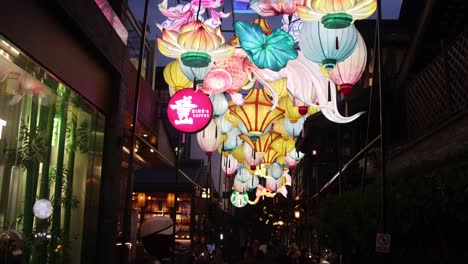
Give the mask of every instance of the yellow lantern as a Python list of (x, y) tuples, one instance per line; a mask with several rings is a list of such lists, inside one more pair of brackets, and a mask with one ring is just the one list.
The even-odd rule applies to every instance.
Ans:
[(289, 119), (291, 123), (296, 123), (298, 119), (302, 117), (303, 116), (299, 113), (299, 109), (298, 106), (294, 105), (292, 101), (288, 98), (290, 97), (283, 97), (279, 102), (279, 107), (280, 107), (285, 110), (285, 114), (284, 112), (285, 118)]
[[(288, 97), (287, 84), (287, 78), (282, 78), (276, 81), (268, 82), (267, 83), (276, 91), (278, 98)], [(266, 92), (270, 97), (271, 95), (271, 93), (267, 88)]]
[(179, 64), (180, 64), (179, 60), (175, 60), (166, 65), (166, 66), (163, 71), (163, 73), (164, 79), (170, 88), (171, 86), (174, 90), (176, 92), (182, 89), (192, 87), (192, 83), (183, 73), (180, 68)]
[[(238, 126), (238, 118), (234, 115), (229, 110), (224, 114), (224, 118), (233, 124), (233, 126), (237, 128)], [(234, 106), (236, 106), (231, 102), (229, 105), (229, 109), (231, 105)]]
[(245, 126), (249, 134), (256, 136), (263, 134), (268, 127), (275, 121), (284, 117), (284, 110), (278, 107), (271, 109), (273, 105), (268, 98), (263, 89), (253, 88), (247, 95), (244, 100), (244, 105), (240, 106), (231, 105), (229, 106), (230, 112), (240, 120)]
[(290, 137), (289, 136), (287, 137), (283, 137), (279, 140), (277, 140), (273, 143), (271, 144), (271, 148), (272, 148), (276, 151), (282, 156), (286, 156), (288, 152), (289, 152), (294, 149), (295, 145), (295, 141)]
[(253, 148), (252, 149), (256, 152), (265, 152), (269, 149), (271, 144), (277, 140), (281, 139), (282, 137), (280, 133), (274, 132), (271, 131), (255, 140), (253, 140), (249, 137), (245, 135), (241, 134), (238, 136)]
[(272, 129), (274, 131), (281, 134), (281, 136), (285, 137), (289, 136), (289, 135), (286, 130), (284, 124), (285, 119), (283, 118), (276, 121), (275, 122)]
[(244, 144), (241, 144), (241, 145), (232, 151), (231, 155), (240, 163), (244, 162), (245, 158), (243, 152), (243, 148)]
[(319, 108), (315, 108), (311, 106), (308, 108), (308, 114), (311, 115), (315, 114), (321, 111), (320, 110)]
[(279, 154), (277, 151), (272, 148), (269, 148), (265, 154), (262, 161), (263, 164), (270, 164), (270, 165), (278, 158)]

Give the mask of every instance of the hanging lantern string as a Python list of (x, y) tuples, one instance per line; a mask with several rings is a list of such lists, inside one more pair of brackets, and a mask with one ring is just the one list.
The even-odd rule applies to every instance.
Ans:
[(196, 19), (199, 20), (199, 15), (201, 7), (201, 0), (199, 0), (198, 3), (198, 8), (196, 16)]
[(196, 91), (197, 89), (197, 79), (198, 78), (194, 77), (193, 86), (193, 91)]

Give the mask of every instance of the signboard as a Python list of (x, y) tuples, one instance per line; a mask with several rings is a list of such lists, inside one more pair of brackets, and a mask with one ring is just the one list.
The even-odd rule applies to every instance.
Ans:
[(376, 238), (376, 252), (385, 253), (389, 253), (390, 251), (390, 242), (391, 238), (390, 234), (377, 233)]
[(213, 108), (209, 97), (200, 91), (194, 91), (188, 88), (189, 89), (183, 89), (174, 94), (169, 101), (167, 111), (168, 118), (170, 122), (176, 129), (185, 133), (194, 133), (203, 130), (209, 123), (213, 114)]

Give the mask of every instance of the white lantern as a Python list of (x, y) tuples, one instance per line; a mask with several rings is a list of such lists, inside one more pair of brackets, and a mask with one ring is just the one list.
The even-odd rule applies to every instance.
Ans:
[(288, 119), (286, 117), (284, 120), (284, 126), (286, 131), (291, 137), (296, 138), (299, 136), (303, 128), (304, 123), (305, 119), (306, 118), (302, 117), (298, 119), (297, 122), (293, 123)]
[(235, 179), (239, 180), (240, 182), (245, 183), (251, 179), (252, 175), (247, 168), (243, 167), (237, 172)]
[(271, 178), (267, 178), (266, 183), (266, 188), (270, 190), (272, 192), (276, 192), (276, 191), (280, 186), (280, 179), (276, 180), (278, 179)]
[(254, 152), (252, 148), (248, 143), (243, 143), (244, 147), (243, 149), (245, 161), (250, 165), (250, 169), (253, 170), (255, 170), (257, 165), (261, 164), (264, 154), (264, 152)]
[(259, 184), (259, 177), (257, 175), (253, 175), (251, 179), (247, 182), (247, 188), (250, 190), (252, 190), (256, 189)]
[(227, 133), (227, 138), (223, 143), (223, 148), (229, 153), (230, 153), (235, 149), (240, 146), (243, 142), (240, 138), (239, 136), (240, 132), (238, 128), (233, 128), (228, 132)]
[(37, 217), (39, 219), (46, 219), (50, 217), (52, 213), (53, 209), (52, 205), (50, 201), (46, 199), (39, 199), (38, 201), (37, 199), (33, 207), (33, 212), (36, 218)]
[(270, 174), (274, 179), (279, 179), (283, 174), (283, 168), (279, 163), (275, 162), (274, 162), (271, 167)]
[(197, 141), (202, 150), (204, 151), (207, 156), (211, 156), (212, 152), (216, 151), (221, 141), (221, 134), (217, 127), (217, 126), (213, 119), (212, 119), (207, 127), (203, 130), (197, 133)]
[(219, 116), (214, 119), (219, 129), (222, 134), (226, 134), (227, 133), (233, 129), (233, 124), (227, 120), (224, 116)]
[(234, 189), (240, 193), (242, 193), (248, 190), (247, 182), (244, 183), (239, 180), (235, 178), (234, 180), (234, 184), (233, 185)]
[(238, 162), (230, 153), (227, 157), (223, 156), (222, 157), (222, 169), (228, 178), (231, 178), (238, 166)]
[(216, 119), (217, 118), (222, 116), (227, 112), (229, 103), (224, 93), (218, 93), (220, 94), (215, 94), (210, 96), (210, 99), (212, 103), (213, 107), (213, 115)]

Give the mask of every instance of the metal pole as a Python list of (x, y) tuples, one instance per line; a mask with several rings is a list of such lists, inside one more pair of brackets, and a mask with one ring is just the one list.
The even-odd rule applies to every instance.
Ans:
[(146, 37), (147, 29), (146, 31), (147, 24), (148, 12), (149, 0), (146, 0), (145, 3), (144, 15), (142, 31), (142, 40), (141, 38), (137, 74), (137, 80), (135, 90), (132, 118), (131, 134), (129, 150), (130, 151), (129, 155), (128, 168), (127, 183), (126, 194), (127, 194), (125, 206), (123, 228), (123, 239), (121, 255), (121, 263), (128, 263), (129, 261), (128, 251), (126, 248), (125, 242), (130, 241), (131, 229), (131, 219), (132, 199), (132, 195), (134, 184), (134, 153), (135, 141), (136, 137), (135, 135), (137, 122), (139, 103), (139, 99), (141, 79), (142, 67), (144, 52), (144, 48)]
[(182, 133), (178, 132), (177, 139), (178, 145), (177, 149), (175, 165), (176, 169), (175, 178), (174, 201), (174, 207), (172, 211), (172, 215), (171, 215), (173, 222), (173, 226), (172, 239), (173, 237), (172, 246), (171, 263), (175, 263), (175, 248), (176, 240), (175, 242), (176, 224), (176, 220), (178, 204), (177, 200), (178, 198), (177, 186), (178, 184), (178, 177), (180, 166), (180, 160), (181, 140), (181, 134)]
[(380, 152), (381, 170), (380, 170), (382, 193), (381, 201), (382, 211), (382, 231), (385, 233), (387, 229), (386, 226), (386, 184), (385, 161), (385, 153), (383, 124), (383, 115), (384, 107), (383, 109), (382, 78), (382, 55), (381, 36), (381, 32), (380, 28), (381, 24), (381, 0), (377, 0), (378, 5), (377, 12), (377, 31), (378, 29), (377, 42), (378, 47), (377, 51), (378, 73), (379, 102), (379, 106), (380, 124), (379, 122), (381, 136), (380, 141)]

